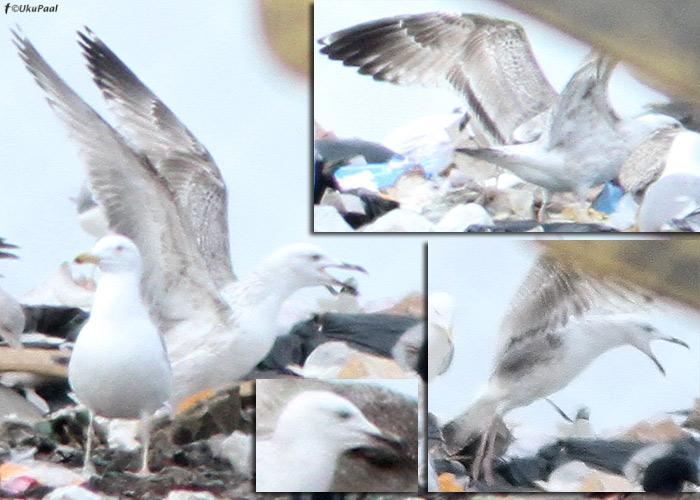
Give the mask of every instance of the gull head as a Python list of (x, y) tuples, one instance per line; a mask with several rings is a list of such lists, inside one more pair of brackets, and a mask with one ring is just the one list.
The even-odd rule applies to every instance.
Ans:
[(344, 286), (345, 284), (330, 274), (328, 270), (333, 268), (356, 271), (367, 273), (365, 269), (357, 265), (341, 262), (328, 255), (325, 251), (314, 245), (306, 243), (296, 243), (283, 247), (266, 259), (265, 265), (272, 269), (279, 277), (284, 276), (289, 280), (292, 287), (299, 288), (314, 286)]
[(451, 335), (455, 306), (455, 302), (451, 295), (445, 292), (433, 292), (428, 297), (428, 322), (441, 328), (449, 335)]
[(97, 265), (102, 272), (140, 272), (142, 263), (140, 253), (136, 245), (128, 238), (121, 235), (113, 234), (104, 237), (97, 241), (92, 250), (78, 255), (74, 259), (76, 263), (92, 263)]
[(662, 340), (683, 346), (689, 348), (688, 344), (681, 340), (664, 334), (650, 324), (641, 322), (630, 322), (626, 327), (626, 335), (628, 343), (642, 352), (650, 358), (661, 372), (664, 376), (666, 371), (651, 349), (651, 341), (656, 340)]
[(395, 438), (388, 436), (368, 420), (352, 402), (330, 391), (305, 391), (291, 399), (281, 413), (276, 427), (275, 434), (286, 438), (293, 437), (304, 440), (309, 440), (315, 439), (335, 449), (340, 452), (354, 448), (383, 445), (398, 446), (399, 442)]

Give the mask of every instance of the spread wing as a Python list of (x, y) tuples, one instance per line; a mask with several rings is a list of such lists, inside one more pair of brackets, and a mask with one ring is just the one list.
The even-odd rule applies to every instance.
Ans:
[(235, 279), (232, 268), (229, 245), (227, 213), (227, 191), (222, 175), (208, 151), (180, 121), (175, 115), (96, 35), (86, 28), (84, 33), (79, 32), (80, 43), (94, 80), (119, 121), (119, 130), (139, 153), (147, 157), (172, 192), (184, 224), (194, 236), (198, 248), (217, 286), (221, 289)]
[(112, 229), (131, 238), (138, 246), (144, 259), (143, 290), (152, 310), (160, 322), (179, 319), (190, 308), (205, 309), (225, 320), (228, 316), (228, 308), (222, 300), (191, 235), (182, 225), (173, 195), (163, 178), (146, 157), (135, 152), (125, 143), (122, 137), (66, 84), (45, 61), (26, 37), (14, 32), (16, 45), (27, 68), (44, 91), (49, 105), (68, 128), (71, 138), (77, 142), (86, 165), (89, 179), (97, 200), (103, 205)]
[(491, 145), (511, 143), (513, 132), (518, 126), (550, 108), (557, 95), (544, 77), (534, 57), (527, 37), (522, 27), (516, 23), (480, 15), (438, 12), (415, 15), (404, 15), (365, 23), (332, 34), (319, 40), (323, 46), (321, 52), (349, 66), (358, 67), (361, 74), (372, 75), (374, 79), (402, 85), (444, 86), (451, 87), (466, 100), (475, 130)]
[(611, 278), (592, 276), (584, 272), (575, 266), (546, 255), (540, 257), (520, 287), (500, 328), (500, 356), (507, 357), (504, 353), (526, 342), (531, 343), (539, 339), (548, 342), (557, 342), (550, 335), (566, 325), (574, 318), (579, 318), (591, 312), (598, 314), (611, 314), (634, 311), (652, 302), (652, 296), (637, 287)]

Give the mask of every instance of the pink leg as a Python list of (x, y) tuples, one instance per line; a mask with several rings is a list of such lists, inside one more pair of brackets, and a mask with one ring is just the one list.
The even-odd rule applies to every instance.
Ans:
[(493, 485), (495, 481), (493, 470), (493, 462), (495, 446), (495, 442), (497, 434), (497, 429), (496, 420), (495, 417), (490, 427), (490, 432), (488, 444), (486, 448), (486, 454), (484, 458), (484, 478), (487, 485)]
[[(482, 434), (477, 453), (472, 464), (471, 471), (472, 480), (477, 481), (480, 477), (482, 472), (488, 474), (491, 468), (489, 464), (484, 463), (485, 459), (493, 456), (493, 449), (489, 454), (489, 446), (492, 448), (495, 442), (496, 426), (497, 417), (493, 417), (487, 428), (486, 432)], [(491, 472), (491, 484), (493, 481), (492, 470)], [(484, 478), (489, 482), (488, 476)]]

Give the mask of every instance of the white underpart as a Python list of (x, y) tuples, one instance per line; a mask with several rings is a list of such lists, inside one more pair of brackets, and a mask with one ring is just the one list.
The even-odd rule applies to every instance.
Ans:
[(96, 414), (104, 417), (138, 419), (144, 413), (151, 414), (166, 402), (170, 394), (171, 372), (165, 348), (159, 333), (149, 316), (148, 311), (141, 299), (139, 286), (140, 278), (140, 268), (113, 272), (103, 269), (95, 295), (90, 316), (78, 335), (69, 364), (69, 382), (80, 401)]

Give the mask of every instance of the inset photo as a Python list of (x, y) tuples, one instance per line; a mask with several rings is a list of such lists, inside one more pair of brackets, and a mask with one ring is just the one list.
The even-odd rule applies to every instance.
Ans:
[[(686, 3), (634, 12), (618, 6), (616, 11), (589, 3), (577, 10), (560, 6), (537, 10), (532, 7), (519, 10), (494, 0), (379, 0), (358, 3), (352, 0), (318, 0), (314, 2), (313, 76), (315, 153), (314, 164), (314, 232), (538, 232), (697, 231), (700, 226), (700, 136), (696, 95), (686, 95), (688, 102), (675, 101), (666, 94), (674, 85), (654, 73), (659, 61), (679, 60), (685, 41), (675, 48), (669, 39), (673, 27), (679, 35), (688, 30), (661, 20), (689, 18)], [(672, 57), (653, 56), (637, 47), (649, 45), (673, 47)], [(687, 64), (680, 63), (670, 71), (677, 76)]]
[(432, 242), (429, 247), (428, 334), (428, 407), (429, 491), (506, 492), (669, 492), (698, 491), (700, 384), (700, 252), (695, 241), (554, 241), (541, 243), (507, 240), (497, 242), (480, 239), (466, 242), (456, 240)]
[(256, 454), (255, 492), (418, 492), (418, 380), (398, 380), (330, 381), (295, 379), (259, 379), (256, 383)]

